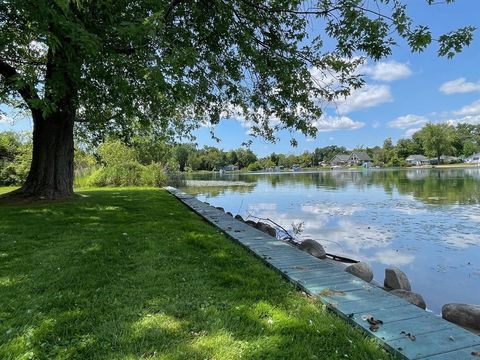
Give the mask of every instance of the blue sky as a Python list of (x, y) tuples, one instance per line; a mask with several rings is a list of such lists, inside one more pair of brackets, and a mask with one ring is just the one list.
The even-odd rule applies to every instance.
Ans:
[[(352, 148), (359, 145), (369, 146), (380, 145), (386, 137), (391, 137), (395, 141), (400, 138), (409, 136), (427, 122), (467, 122), (480, 124), (480, 31), (476, 30), (473, 44), (453, 59), (439, 58), (436, 54), (436, 43), (420, 54), (412, 54), (405, 43), (401, 42), (393, 50), (392, 56), (377, 63), (369, 61), (361, 71), (366, 74), (366, 87), (356, 91), (348, 99), (338, 101), (336, 108), (331, 107), (326, 109), (326, 117), (318, 122), (319, 131), (316, 139), (307, 139), (299, 134), (295, 135), (299, 143), (297, 149), (290, 146), (290, 136), (288, 132), (278, 134), (280, 139), (275, 145), (260, 139), (254, 139), (252, 150), (262, 156), (273, 152), (294, 153), (334, 144)], [(428, 24), (436, 36), (463, 26), (472, 25), (480, 28), (480, 0), (457, 0), (454, 4), (429, 6), (422, 0), (406, 0), (410, 14), (418, 24)], [(222, 139), (220, 144), (211, 139), (208, 128), (201, 128), (195, 132), (199, 146), (213, 145), (226, 150), (239, 147), (244, 141), (249, 140), (248, 129), (240, 120), (225, 119), (216, 127), (215, 134)], [(12, 126), (0, 118), (0, 130), (20, 130), (31, 129), (30, 119), (21, 118)]]

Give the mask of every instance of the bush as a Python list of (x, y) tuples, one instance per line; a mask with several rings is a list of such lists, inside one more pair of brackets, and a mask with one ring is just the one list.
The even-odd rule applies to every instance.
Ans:
[(32, 147), (30, 143), (21, 144), (19, 143), (15, 149), (7, 154), (4, 153), (0, 158), (0, 185), (12, 186), (15, 185), (21, 185), (26, 179), (30, 168), (32, 153)]
[(262, 165), (259, 161), (256, 161), (248, 165), (247, 170), (250, 171), (256, 171), (263, 170), (264, 167)]
[(142, 178), (142, 185), (146, 186), (159, 187), (164, 187), (167, 183), (167, 176), (164, 170), (161, 165), (156, 163), (151, 164), (143, 167)]
[(130, 148), (118, 140), (107, 140), (98, 147), (97, 153), (101, 160), (106, 166), (111, 167), (136, 162), (136, 154), (134, 149)]
[(124, 164), (118, 164), (111, 166), (106, 166), (97, 170), (90, 175), (87, 181), (88, 186), (104, 187), (109, 186), (117, 187), (128, 186), (140, 186), (163, 187), (169, 183), (169, 174), (167, 174), (160, 164), (153, 163), (147, 166), (142, 165), (137, 162), (128, 162)]
[(117, 164), (110, 166), (103, 167), (95, 171), (89, 178), (86, 185), (99, 187), (112, 186), (116, 187), (123, 186), (138, 186), (142, 185), (142, 175), (144, 166), (136, 162), (129, 162), (122, 164)]

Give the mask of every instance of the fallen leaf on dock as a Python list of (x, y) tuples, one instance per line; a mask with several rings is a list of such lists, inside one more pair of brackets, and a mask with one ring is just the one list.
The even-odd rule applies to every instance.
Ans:
[(324, 289), (318, 294), (321, 296), (327, 297), (338, 296), (345, 296), (346, 293), (342, 291), (331, 290), (329, 289)]

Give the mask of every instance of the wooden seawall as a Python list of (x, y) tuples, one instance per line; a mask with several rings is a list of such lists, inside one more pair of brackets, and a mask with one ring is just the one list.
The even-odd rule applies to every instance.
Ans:
[[(473, 354), (480, 351), (480, 337), (417, 307), (406, 301), (341, 270), (336, 266), (326, 261), (318, 259), (282, 241), (268, 235), (183, 192), (171, 187), (166, 187), (168, 191), (206, 220), (221, 230), (234, 240), (248, 249), (270, 266), (281, 273), (284, 277), (310, 295), (317, 297), (337, 314), (375, 338), (387, 349), (401, 358), (409, 359), (447, 360), (480, 359)], [(374, 333), (370, 329), (371, 324), (364, 320), (367, 315), (383, 322)]]

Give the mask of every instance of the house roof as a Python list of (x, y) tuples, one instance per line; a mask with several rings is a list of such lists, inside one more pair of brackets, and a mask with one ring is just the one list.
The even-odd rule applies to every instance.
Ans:
[(452, 156), (447, 155), (444, 155), (440, 156), (440, 159), (445, 160), (456, 160), (459, 158)]
[(357, 160), (364, 161), (370, 161), (372, 160), (369, 155), (365, 152), (359, 151), (354, 151), (350, 156), (351, 158), (354, 154), (359, 159)]
[(480, 157), (480, 153), (476, 153), (474, 154), (473, 154), (466, 159), (468, 159), (479, 158)]
[(339, 161), (344, 161), (344, 162), (348, 161), (348, 160), (350, 156), (351, 155), (345, 154), (338, 154), (334, 156), (331, 160), (332, 161), (336, 160)]
[(423, 155), (411, 155), (406, 158), (406, 161), (425, 161), (429, 160), (428, 158)]

